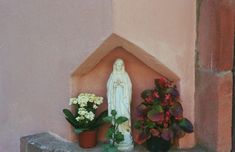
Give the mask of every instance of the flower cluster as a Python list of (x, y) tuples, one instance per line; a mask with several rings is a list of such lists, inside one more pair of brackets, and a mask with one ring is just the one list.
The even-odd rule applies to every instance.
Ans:
[(179, 93), (175, 85), (170, 81), (164, 78), (160, 78), (155, 80), (155, 87), (152, 89), (144, 90), (141, 95), (143, 101), (137, 107), (137, 117), (138, 119), (135, 123), (134, 127), (136, 128), (138, 133), (135, 140), (138, 144), (142, 144), (147, 140), (154, 136), (160, 137), (168, 141), (174, 138), (179, 138), (183, 136), (185, 132), (189, 133), (193, 132), (193, 127), (190, 121), (183, 117), (183, 110), (182, 106), (180, 102)]
[(95, 112), (98, 107), (103, 103), (103, 97), (97, 96), (95, 94), (89, 93), (80, 93), (78, 97), (70, 98), (69, 103), (69, 105), (76, 105), (78, 106), (77, 111), (76, 120), (83, 125), (87, 125), (88, 124), (95, 119)]
[(103, 103), (103, 97), (96, 96), (95, 94), (89, 93), (82, 93), (76, 98), (70, 98), (69, 105), (76, 104), (77, 104), (81, 107), (86, 107), (88, 103), (94, 103), (94, 107), (92, 108), (96, 109), (97, 107), (98, 106)]

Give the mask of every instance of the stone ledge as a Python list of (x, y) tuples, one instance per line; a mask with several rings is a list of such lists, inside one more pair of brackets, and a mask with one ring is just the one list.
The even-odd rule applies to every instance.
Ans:
[[(90, 149), (83, 149), (79, 147), (77, 143), (73, 143), (66, 140), (52, 133), (41, 133), (39, 134), (31, 135), (23, 137), (20, 140), (20, 152), (101, 152), (102, 150), (100, 145), (99, 147), (99, 145), (94, 148)], [(208, 152), (200, 147), (196, 147), (196, 148), (188, 150), (171, 150), (171, 152)], [(149, 152), (142, 146), (135, 146), (134, 152)]]

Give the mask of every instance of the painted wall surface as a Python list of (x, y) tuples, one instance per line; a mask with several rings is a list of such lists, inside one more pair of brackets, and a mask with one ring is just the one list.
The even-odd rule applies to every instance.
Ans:
[(19, 151), (19, 140), (21, 136), (47, 131), (51, 131), (58, 134), (63, 137), (66, 137), (70, 131), (68, 123), (65, 120), (62, 113), (62, 109), (68, 107), (69, 87), (69, 83), (70, 75), (79, 64), (94, 50), (99, 46), (102, 41), (112, 33), (112, 23), (111, 0), (99, 0), (101, 1), (91, 0), (87, 1), (81, 0), (58, 0), (54, 1), (42, 0), (0, 0), (0, 96), (0, 152), (14, 152)]
[[(180, 85), (181, 95), (186, 116), (194, 122), (194, 60), (196, 19), (195, 14), (196, 5), (194, 0), (183, 0), (179, 1), (165, 0), (149, 0), (148, 2), (139, 0), (103, 0), (99, 1), (93, 0), (86, 1), (82, 0), (59, 0), (55, 1), (41, 0), (0, 0), (0, 113), (0, 151), (7, 151), (12, 152), (19, 151), (19, 140), (21, 136), (32, 134), (45, 131), (51, 131), (58, 134), (63, 137), (67, 137), (70, 132), (68, 123), (65, 120), (62, 113), (62, 108), (69, 108), (67, 100), (70, 95), (69, 85), (70, 74), (113, 32), (119, 35), (146, 50), (179, 76), (181, 80)], [(186, 146), (193, 145), (193, 136), (188, 136), (184, 139), (190, 139)]]
[[(181, 97), (183, 101), (184, 115), (194, 123), (194, 111), (195, 73), (195, 48), (196, 30), (196, 0), (174, 0), (176, 1), (168, 0), (148, 0), (148, 2), (141, 0), (113, 0), (113, 29), (115, 33), (146, 50), (180, 77), (180, 85)], [(189, 147), (194, 145), (194, 136), (192, 134), (181, 140), (181, 147)]]

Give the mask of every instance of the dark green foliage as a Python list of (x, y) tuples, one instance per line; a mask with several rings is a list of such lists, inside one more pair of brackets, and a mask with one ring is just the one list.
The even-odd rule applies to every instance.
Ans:
[(103, 146), (103, 152), (117, 152), (118, 150), (116, 146), (116, 144), (118, 144), (124, 140), (124, 136), (118, 129), (119, 125), (123, 124), (124, 123), (128, 120), (127, 118), (122, 116), (118, 117), (117, 116), (117, 112), (114, 110), (112, 110), (111, 113), (112, 116), (107, 116), (103, 118), (104, 121), (110, 123), (111, 125), (111, 126), (106, 133), (106, 136), (110, 143)]
[(75, 118), (75, 117), (70, 110), (66, 109), (63, 109), (63, 114), (64, 112), (67, 121), (75, 128), (79, 128), (79, 125), (76, 119)]
[(116, 142), (119, 143), (124, 140), (124, 136), (121, 132), (117, 131), (114, 138), (115, 138)]
[(116, 116), (117, 114), (116, 110), (112, 110), (111, 113), (112, 116)]
[(106, 110), (104, 111), (90, 123), (88, 128), (81, 128), (78, 121), (77, 121), (75, 116), (73, 115), (71, 111), (67, 109), (63, 109), (63, 112), (67, 121), (71, 124), (74, 128), (75, 133), (79, 134), (81, 132), (87, 130), (98, 128), (103, 122), (103, 118), (106, 117), (107, 117), (108, 113), (108, 111)]
[(121, 124), (128, 120), (126, 117), (121, 116), (116, 119), (116, 123), (120, 125)]
[(181, 120), (180, 120), (178, 124), (182, 130), (183, 130), (187, 133), (192, 133), (193, 131), (193, 125), (192, 124), (188, 119), (184, 118)]
[(94, 118), (94, 122), (92, 126), (91, 125), (91, 129), (94, 129), (99, 127), (103, 122), (103, 118), (107, 117), (108, 115), (108, 111), (107, 110), (103, 111), (95, 120)]
[(153, 91), (150, 89), (146, 90), (145, 90), (141, 93), (141, 97), (144, 99), (152, 95)]
[(106, 116), (108, 117), (104, 117), (103, 120), (104, 121), (108, 123), (112, 123), (112, 118), (113, 120), (112, 116)]
[(134, 124), (134, 128), (136, 129), (140, 129), (142, 125), (142, 121), (141, 120), (137, 120)]

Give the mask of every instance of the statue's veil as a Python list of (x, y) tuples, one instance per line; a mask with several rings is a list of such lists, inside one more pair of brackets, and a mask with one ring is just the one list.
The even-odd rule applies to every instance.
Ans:
[[(113, 65), (113, 73), (112, 71), (113, 74), (120, 73), (125, 73), (125, 67), (124, 62), (121, 58), (117, 58), (119, 59), (116, 59), (115, 63)], [(119, 73), (116, 69), (116, 65), (118, 62), (122, 62), (122, 69)]]

